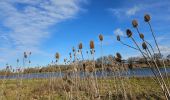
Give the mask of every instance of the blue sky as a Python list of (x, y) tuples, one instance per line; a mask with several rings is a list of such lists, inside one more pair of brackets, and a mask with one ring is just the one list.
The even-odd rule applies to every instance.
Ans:
[[(0, 68), (4, 68), (4, 64), (8, 63), (11, 65), (16, 66), (16, 60), (18, 57), (21, 61), (24, 51), (28, 52), (31, 51), (32, 53), (31, 59), (32, 63), (31, 66), (40, 65), (46, 65), (52, 61), (56, 52), (59, 52), (61, 56), (60, 63), (62, 63), (64, 58), (68, 58), (73, 46), (77, 47), (78, 43), (83, 42), (83, 54), (89, 49), (89, 41), (94, 39), (96, 51), (95, 57), (100, 57), (100, 48), (98, 36), (101, 32), (104, 36), (103, 46), (104, 50), (104, 55), (114, 54), (119, 51), (122, 54), (123, 58), (127, 58), (131, 56), (140, 56), (139, 53), (122, 45), (116, 41), (116, 35), (125, 36), (125, 31), (128, 27), (133, 30), (135, 39), (138, 41), (139, 45), (141, 42), (135, 29), (132, 27), (131, 22), (133, 19), (137, 19), (139, 23), (139, 30), (144, 33), (146, 38), (149, 42), (153, 44), (153, 40), (150, 33), (148, 25), (143, 21), (143, 17), (146, 13), (150, 14), (152, 18), (151, 21), (158, 40), (159, 45), (162, 51), (165, 55), (170, 53), (170, 23), (170, 4), (169, 0), (128, 0), (62, 0), (1, 0), (0, 3)], [(129, 39), (123, 39), (123, 41), (129, 44), (134, 45)]]

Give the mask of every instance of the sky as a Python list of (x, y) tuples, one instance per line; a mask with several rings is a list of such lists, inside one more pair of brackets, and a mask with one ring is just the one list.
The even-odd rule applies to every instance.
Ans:
[[(48, 65), (53, 59), (55, 62), (55, 53), (59, 52), (61, 57), (59, 63), (62, 64), (64, 58), (69, 58), (69, 54), (72, 50), (72, 46), (73, 47), (77, 48), (79, 43), (82, 42), (83, 44), (83, 53), (86, 59), (88, 57), (85, 52), (89, 49), (89, 41), (93, 40), (95, 44), (95, 51), (96, 49), (95, 58), (102, 56), (101, 55), (100, 42), (98, 38), (99, 34), (101, 34), (104, 36), (103, 45), (103, 55), (115, 55), (117, 51), (121, 53), (123, 58), (125, 59), (132, 56), (140, 56), (140, 53), (121, 44), (116, 40), (116, 36), (119, 35), (123, 37), (126, 36), (126, 29), (128, 28), (132, 30), (135, 39), (141, 46), (141, 41), (136, 31), (133, 27), (131, 23), (133, 19), (137, 20), (139, 24), (139, 28), (140, 32), (144, 34), (146, 39), (155, 47), (153, 39), (148, 25), (143, 18), (145, 14), (149, 14), (151, 17), (151, 23), (154, 31), (156, 35), (157, 40), (162, 53), (166, 55), (170, 53), (170, 11), (170, 0), (104, 0), (0, 0), (0, 69), (4, 68), (7, 63), (15, 67), (16, 65), (16, 59), (20, 60), (19, 64), (22, 64), (23, 52), (32, 52), (32, 55), (30, 57), (31, 62), (31, 66)], [(133, 42), (127, 38), (121, 38), (124, 42), (133, 46), (134, 46)]]

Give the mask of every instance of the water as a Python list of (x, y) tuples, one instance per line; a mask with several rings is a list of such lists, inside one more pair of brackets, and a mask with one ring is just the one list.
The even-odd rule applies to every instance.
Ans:
[[(133, 77), (131, 76), (140, 77), (150, 77), (154, 76), (154, 75), (151, 70), (152, 69), (146, 68), (134, 68), (136, 69), (129, 70), (126, 72), (122, 72), (124, 71), (118, 72), (104, 71), (104, 77), (108, 77), (117, 76), (119, 75), (122, 76)], [(60, 77), (60, 73), (59, 72), (56, 72), (52, 73), (34, 73), (30, 74), (18, 75), (20, 76), (16, 75), (4, 76), (0, 76), (0, 79), (13, 79), (22, 78), (26, 79), (37, 78), (43, 78), (56, 77)], [(88, 73), (81, 72), (77, 73), (78, 76), (79, 75), (80, 77), (89, 76), (89, 75), (92, 76), (96, 74), (94, 73)], [(101, 71), (97, 71), (96, 73), (97, 77), (101, 77), (102, 75)], [(163, 68), (160, 68), (161, 73), (165, 74), (165, 72)], [(168, 75), (170, 76), (170, 68), (167, 68)], [(72, 73), (69, 73), (71, 74), (69, 75), (74, 77), (76, 74)], [(63, 77), (66, 73), (61, 73)]]

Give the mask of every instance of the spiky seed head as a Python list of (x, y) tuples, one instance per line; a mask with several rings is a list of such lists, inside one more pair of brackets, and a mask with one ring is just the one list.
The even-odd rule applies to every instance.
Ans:
[(120, 53), (116, 53), (116, 55), (115, 59), (117, 62), (121, 62), (121, 60), (122, 58)]
[(116, 57), (120, 58), (121, 60), (122, 57), (120, 53), (116, 53)]
[(55, 56), (56, 59), (59, 59), (60, 58), (60, 54), (57, 52)]
[(17, 64), (19, 61), (19, 59), (17, 59)]
[(72, 51), (75, 52), (75, 48), (73, 46)]
[(79, 49), (81, 50), (83, 47), (82, 43), (79, 44)]
[(85, 52), (88, 54), (88, 51)]
[(85, 70), (88, 72), (93, 72), (94, 70), (92, 66), (86, 66)]
[(66, 84), (64, 87), (64, 89), (67, 91), (65, 92), (70, 92), (70, 86)]
[(142, 48), (145, 49), (147, 49), (147, 46), (145, 42), (142, 43)]
[(103, 35), (101, 33), (99, 36), (100, 41), (103, 41)]
[(121, 36), (117, 35), (117, 41), (120, 41), (120, 37)]
[(145, 14), (144, 19), (145, 22), (149, 22), (150, 20), (151, 19), (149, 14)]
[(92, 39), (90, 42), (90, 49), (94, 49), (94, 41)]
[(27, 54), (28, 53), (24, 52), (24, 58), (27, 58)]
[(132, 33), (130, 29), (127, 29), (126, 32), (127, 36), (130, 37), (132, 36)]
[(138, 25), (138, 24), (137, 20), (133, 20), (132, 23), (132, 24), (135, 29)]
[(141, 39), (144, 39), (144, 34), (140, 33), (139, 35)]
[(29, 65), (31, 63), (30, 59), (29, 61)]

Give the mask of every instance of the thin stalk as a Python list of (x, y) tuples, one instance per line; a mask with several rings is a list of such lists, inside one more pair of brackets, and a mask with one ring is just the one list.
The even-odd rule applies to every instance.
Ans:
[[(168, 88), (163, 78), (162, 73), (161, 73), (157, 64), (155, 60), (154, 58), (153, 60), (153, 58), (150, 51), (147, 49), (147, 50), (149, 53), (151, 57), (154, 62), (156, 68), (159, 74), (163, 84), (166, 90), (167, 94), (164, 94), (168, 96), (166, 97), (169, 98), (170, 98), (170, 93)], [(167, 100), (168, 100), (169, 99), (167, 99)]]
[[(149, 65), (149, 66), (154, 74), (159, 84), (161, 85), (161, 84), (159, 80), (159, 79), (156, 74), (151, 67), (151, 66), (144, 54), (143, 55), (142, 51), (132, 36), (131, 38), (135, 44), (138, 48), (141, 53), (146, 60)], [(161, 86), (162, 90), (163, 90), (165, 89)]]

